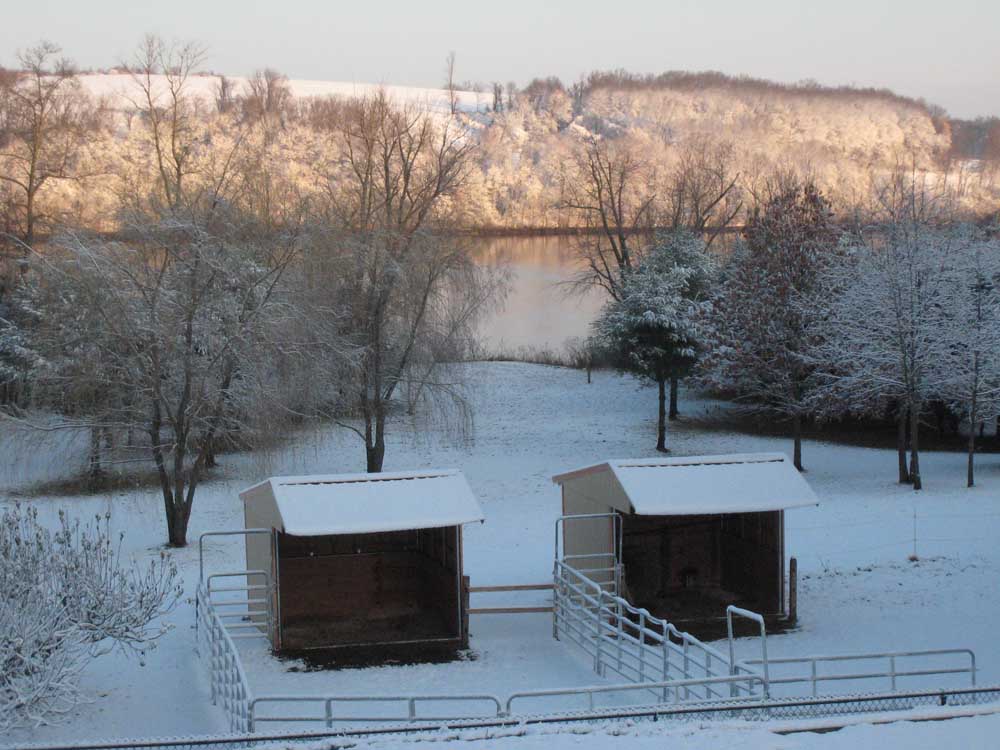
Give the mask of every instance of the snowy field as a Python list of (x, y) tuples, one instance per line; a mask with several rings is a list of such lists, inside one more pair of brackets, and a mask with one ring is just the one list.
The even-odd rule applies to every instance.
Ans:
[[(807, 442), (804, 448), (807, 477), (823, 502), (819, 507), (787, 512), (787, 547), (800, 563), (799, 630), (769, 638), (771, 656), (955, 647), (973, 648), (979, 659), (979, 684), (1000, 683), (1000, 655), (995, 644), (995, 624), (1000, 617), (996, 572), (1000, 563), (1000, 455), (981, 456), (976, 489), (964, 489), (964, 454), (928, 453), (922, 456), (925, 489), (921, 494), (895, 484), (895, 452)], [(466, 570), (474, 585), (546, 582), (551, 574), (553, 523), (559, 511), (559, 493), (549, 478), (560, 471), (610, 458), (654, 456), (656, 395), (630, 379), (598, 372), (589, 386), (581, 372), (521, 364), (493, 363), (467, 366), (468, 387), (476, 415), (472, 442), (455, 446), (439, 424), (399, 422), (390, 436), (386, 470), (461, 467), (483, 506), (487, 520), (466, 530)], [(243, 647), (248, 677), (255, 692), (288, 693), (510, 692), (599, 682), (582, 654), (552, 640), (548, 616), (472, 616), (472, 660), (446, 664), (303, 673), (252, 645)], [(143, 664), (117, 656), (94, 663), (84, 677), (89, 700), (68, 723), (8, 738), (15, 741), (85, 740), (105, 737), (178, 735), (225, 731), (223, 716), (209, 704), (206, 679), (193, 651), (193, 606), (187, 598), (169, 618), (176, 626)], [(502, 739), (463, 736), (462, 747), (608, 747), (623, 735), (631, 746), (733, 747), (834, 748), (882, 743), (890, 747), (981, 747), (1000, 730), (1000, 719), (986, 716), (947, 722), (852, 728), (831, 734), (777, 735), (758, 725), (667, 726), (644, 723), (576, 727), (554, 736), (554, 728), (532, 730)], [(238, 491), (268, 475), (359, 471), (363, 465), (363, 447), (348, 431), (323, 429), (265, 456), (224, 456), (224, 476), (198, 490), (189, 537), (194, 542), (201, 531), (243, 526)], [(126, 544), (139, 555), (159, 554), (164, 534), (161, 500), (154, 489), (111, 496), (32, 498), (44, 514), (64, 508), (83, 515), (111, 510), (114, 525), (126, 531)], [(6, 434), (0, 443), (5, 462), (0, 480), (7, 490), (74, 471), (85, 459), (85, 443), (66, 439), (58, 451), (24, 435)], [(788, 441), (701, 429), (685, 421), (672, 425), (669, 439), (674, 455), (790, 450)], [(242, 544), (214, 542), (207, 565), (218, 571), (242, 566)], [(197, 545), (174, 553), (183, 574), (186, 597), (193, 597), (198, 573)], [(681, 399), (682, 413), (690, 417), (714, 405)], [(750, 638), (741, 645), (749, 657), (758, 643)], [(382, 740), (377, 748), (409, 743)]]
[[(294, 98), (333, 97), (351, 98), (369, 95), (379, 88), (384, 88), (389, 98), (397, 103), (418, 106), (434, 112), (445, 113), (450, 111), (449, 92), (443, 89), (436, 89), (372, 83), (324, 81), (292, 79), (287, 83)], [(80, 74), (79, 79), (83, 87), (94, 96), (107, 98), (113, 107), (124, 108), (142, 99), (142, 90), (128, 73)], [(188, 82), (188, 92), (210, 106), (214, 101), (219, 80), (217, 75), (193, 75)], [(455, 94), (457, 107), (464, 111), (473, 112), (481, 110), (489, 101), (490, 94), (456, 90)], [(237, 94), (242, 93), (248, 88), (247, 78), (234, 76), (228, 78)], [(166, 93), (166, 82), (164, 76), (157, 75), (152, 78), (155, 93)]]

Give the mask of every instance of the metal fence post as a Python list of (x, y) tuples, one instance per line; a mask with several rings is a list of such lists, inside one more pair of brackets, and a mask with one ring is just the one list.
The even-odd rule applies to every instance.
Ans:
[(603, 674), (602, 657), (602, 607), (603, 589), (598, 587), (596, 613), (595, 650), (595, 671), (599, 676)]

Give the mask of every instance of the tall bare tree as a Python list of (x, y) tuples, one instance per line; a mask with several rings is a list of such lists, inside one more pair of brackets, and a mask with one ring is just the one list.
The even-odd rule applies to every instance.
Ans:
[(38, 201), (40, 191), (51, 180), (79, 177), (77, 158), (83, 146), (88, 127), (96, 124), (96, 111), (80, 88), (74, 65), (60, 55), (60, 48), (48, 42), (42, 42), (18, 55), (20, 70), (0, 76), (0, 179), (12, 192), (9, 204), (14, 214), (6, 223), (15, 230), (26, 248), (34, 243), (40, 222), (48, 218), (41, 211)]
[(658, 218), (658, 224), (676, 230), (685, 230), (704, 237), (708, 249), (722, 232), (731, 226), (743, 208), (743, 200), (739, 186), (740, 174), (734, 167), (735, 161), (732, 146), (701, 136), (696, 136), (679, 145), (677, 161), (668, 173), (662, 191), (662, 204)]
[(592, 135), (584, 142), (566, 179), (565, 197), (562, 206), (578, 213), (588, 233), (578, 245), (580, 255), (587, 268), (577, 279), (579, 287), (596, 286), (604, 289), (612, 299), (619, 300), (624, 292), (624, 278), (639, 261), (637, 251), (633, 246), (637, 233), (653, 229), (655, 194), (651, 192), (650, 174), (647, 166), (628, 142), (617, 142)]
[(462, 182), (473, 143), (447, 125), (438, 128), (427, 113), (394, 105), (383, 90), (371, 96), (352, 102), (334, 127), (334, 134), (343, 155), (343, 169), (329, 176), (329, 215), (341, 226), (335, 252), (344, 260), (338, 293), (347, 307), (346, 324), (361, 354), (354, 401), (362, 419), (362, 428), (352, 428), (364, 439), (367, 471), (380, 472), (385, 458), (387, 426), (392, 400), (408, 376), (451, 279), (468, 270), (470, 258), (467, 246), (436, 236), (434, 229), (441, 224), (435, 210)]
[(129, 70), (141, 93), (140, 99), (133, 104), (145, 116), (151, 135), (162, 200), (169, 209), (178, 210), (184, 203), (187, 178), (195, 172), (196, 131), (197, 127), (194, 104), (188, 94), (188, 82), (191, 76), (204, 61), (206, 52), (202, 46), (193, 42), (171, 44), (154, 35), (147, 35), (134, 54)]
[(458, 99), (456, 91), (457, 91), (455, 77), (456, 53), (452, 50), (447, 55), (445, 61), (445, 88), (448, 93), (450, 114), (454, 116), (457, 112)]

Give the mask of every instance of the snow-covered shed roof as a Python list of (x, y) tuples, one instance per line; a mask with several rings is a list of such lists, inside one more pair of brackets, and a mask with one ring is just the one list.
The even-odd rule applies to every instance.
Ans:
[(611, 460), (558, 475), (552, 478), (555, 483), (587, 493), (594, 502), (639, 515), (700, 515), (772, 511), (819, 504), (818, 499), (806, 481), (783, 453), (762, 453), (651, 459), (627, 459)]
[(306, 536), (381, 532), (454, 526), (484, 520), (483, 511), (461, 471), (451, 469), (408, 472), (272, 477), (239, 494), (245, 503), (272, 504), (274, 526), (291, 535)]

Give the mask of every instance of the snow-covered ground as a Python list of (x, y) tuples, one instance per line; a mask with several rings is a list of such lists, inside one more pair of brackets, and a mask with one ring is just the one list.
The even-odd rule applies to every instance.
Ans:
[[(995, 624), (1000, 616), (995, 574), (1000, 563), (1000, 455), (981, 456), (976, 489), (964, 488), (964, 455), (939, 453), (923, 456), (925, 488), (920, 494), (894, 483), (895, 453), (808, 441), (804, 451), (808, 479), (822, 500), (821, 506), (787, 513), (788, 552), (800, 559), (799, 630), (769, 638), (771, 656), (968, 646), (978, 653), (981, 684), (1000, 682), (1000, 658), (995, 643)], [(551, 574), (553, 522), (559, 512), (558, 492), (549, 477), (560, 471), (606, 458), (654, 456), (655, 391), (609, 373), (595, 373), (592, 385), (581, 372), (522, 364), (490, 363), (465, 367), (476, 420), (472, 442), (455, 446), (435, 422), (396, 423), (387, 452), (386, 470), (461, 467), (485, 509), (486, 523), (466, 528), (466, 570), (475, 585), (544, 582)], [(473, 659), (449, 664), (302, 673), (249, 644), (243, 651), (253, 689), (270, 693), (509, 692), (598, 682), (585, 659), (552, 638), (546, 616), (472, 616)], [(94, 663), (84, 677), (89, 701), (65, 725), (41, 728), (13, 739), (43, 740), (186, 734), (224, 731), (223, 716), (209, 704), (205, 676), (193, 653), (192, 606), (188, 599), (169, 617), (177, 626), (142, 665), (117, 655)], [(902, 747), (959, 746), (976, 747), (975, 738), (995, 737), (1000, 724), (994, 717), (852, 729), (829, 735), (775, 735), (763, 727), (668, 728), (638, 724), (576, 728), (558, 736), (558, 746), (605, 747), (621, 732), (638, 748), (670, 741), (686, 747), (837, 747), (886, 741)], [(225, 457), (225, 476), (198, 490), (189, 539), (208, 529), (240, 528), (243, 520), (237, 491), (268, 475), (359, 471), (364, 452), (357, 438), (345, 430), (321, 429), (266, 455)], [(112, 509), (114, 524), (127, 532), (126, 542), (138, 555), (158, 554), (165, 535), (158, 492), (152, 489), (110, 496), (32, 499), (47, 514), (64, 507), (82, 515)], [(73, 470), (85, 459), (85, 442), (68, 440), (57, 457), (23, 436), (8, 435), (0, 444), (7, 463), (0, 477), (8, 487)], [(675, 455), (789, 450), (787, 441), (702, 429), (691, 420), (671, 426), (670, 443)], [(549, 729), (507, 739), (467, 743), (474, 747), (539, 747), (557, 742)], [(237, 567), (242, 556), (242, 544), (213, 542), (209, 547), (208, 566), (218, 569)], [(193, 595), (198, 572), (197, 545), (174, 553), (183, 573), (187, 597)], [(683, 399), (681, 412), (693, 416), (712, 405)], [(741, 647), (750, 656), (757, 643), (749, 638)]]

